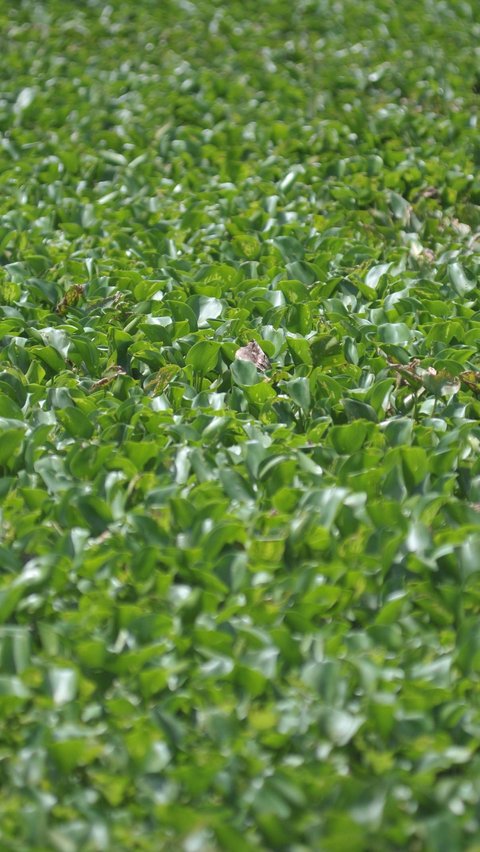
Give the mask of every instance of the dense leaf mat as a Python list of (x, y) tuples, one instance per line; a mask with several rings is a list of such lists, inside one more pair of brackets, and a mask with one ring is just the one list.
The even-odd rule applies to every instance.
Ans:
[[(218, 0), (19, 1), (1, 7), (0, 380), (0, 715), (0, 849), (64, 852), (123, 850), (358, 852), (479, 850), (480, 743), (480, 372), (479, 345), (480, 146), (477, 123), (480, 83), (478, 7), (474, 1)], [(273, 363), (264, 375), (234, 353), (254, 339)]]

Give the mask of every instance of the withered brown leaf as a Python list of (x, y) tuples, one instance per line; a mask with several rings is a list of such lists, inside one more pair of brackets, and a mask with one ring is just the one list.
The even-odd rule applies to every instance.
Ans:
[(254, 341), (250, 341), (247, 345), (238, 349), (235, 354), (235, 358), (252, 362), (257, 368), (263, 372), (271, 368), (271, 363), (269, 359), (258, 344)]
[(85, 286), (76, 284), (70, 287), (66, 292), (62, 299), (60, 300), (55, 309), (57, 313), (62, 314), (66, 312), (68, 308), (77, 304), (80, 299), (84, 294)]

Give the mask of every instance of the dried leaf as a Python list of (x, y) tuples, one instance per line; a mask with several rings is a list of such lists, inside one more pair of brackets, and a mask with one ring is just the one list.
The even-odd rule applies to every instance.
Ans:
[(269, 359), (258, 344), (254, 341), (251, 341), (245, 346), (238, 349), (235, 354), (235, 358), (252, 362), (259, 370), (264, 371), (270, 369), (271, 363)]
[(69, 307), (76, 305), (84, 294), (85, 289), (85, 285), (72, 285), (67, 291), (61, 300), (60, 300), (55, 309), (58, 314), (65, 314)]
[(119, 375), (126, 375), (125, 371), (121, 366), (115, 365), (109, 368), (108, 374), (92, 384), (90, 388), (90, 392), (93, 392), (112, 383)]

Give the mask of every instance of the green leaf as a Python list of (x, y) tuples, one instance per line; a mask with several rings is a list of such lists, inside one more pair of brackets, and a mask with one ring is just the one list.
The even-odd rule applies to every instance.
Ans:
[(65, 367), (65, 361), (53, 346), (48, 345), (43, 347), (39, 346), (31, 347), (30, 352), (32, 355), (37, 357), (50, 368), (55, 371), (62, 371)]
[(199, 329), (200, 328), (206, 328), (210, 326), (210, 321), (216, 319), (221, 316), (223, 309), (223, 303), (218, 299), (206, 296), (195, 296), (188, 301), (188, 303), (192, 308), (196, 316)]
[(343, 403), (347, 417), (351, 421), (361, 419), (377, 422), (377, 416), (374, 408), (370, 405), (359, 400), (347, 398), (343, 400)]
[(353, 738), (366, 720), (361, 716), (354, 715), (346, 711), (330, 708), (324, 712), (324, 721), (326, 736), (337, 746), (344, 746)]
[(94, 426), (89, 418), (84, 415), (79, 409), (71, 406), (66, 408), (60, 409), (57, 414), (57, 417), (64, 427), (67, 433), (75, 437), (90, 438), (93, 434), (94, 430)]
[(49, 684), (54, 704), (58, 706), (72, 701), (76, 698), (77, 692), (77, 676), (74, 670), (66, 668), (52, 668), (49, 672)]
[(262, 381), (261, 376), (254, 364), (249, 361), (241, 359), (235, 359), (232, 363), (230, 369), (235, 383), (241, 386), (250, 386), (255, 385)]
[(412, 487), (417, 485), (423, 480), (427, 473), (428, 469), (428, 456), (426, 451), (420, 447), (402, 447), (401, 452), (402, 464), (404, 473), (407, 483), (410, 483)]
[(284, 294), (287, 303), (296, 303), (305, 301), (308, 297), (308, 290), (303, 282), (294, 280), (289, 280), (285, 281), (280, 281), (275, 287)]
[(473, 290), (476, 285), (475, 281), (469, 280), (466, 275), (462, 265), (460, 262), (455, 262), (448, 265), (448, 276), (455, 290), (460, 296), (464, 296)]
[(369, 431), (368, 423), (360, 421), (356, 421), (347, 425), (335, 426), (329, 432), (328, 439), (337, 452), (344, 454), (351, 454), (357, 452), (363, 445)]
[(257, 238), (252, 235), (242, 234), (234, 237), (231, 244), (233, 245), (237, 254), (242, 257), (243, 256), (250, 260), (258, 257), (261, 246)]
[(280, 387), (293, 401), (297, 405), (305, 412), (309, 411), (311, 401), (309, 380), (306, 378), (298, 378), (287, 381), (280, 382)]
[(6, 428), (4, 431), (0, 432), (0, 464), (3, 465), (8, 464), (19, 452), (22, 446), (25, 432), (23, 428), (11, 429)]
[(405, 344), (410, 342), (412, 338), (412, 333), (406, 324), (401, 322), (399, 323), (394, 323), (382, 324), (378, 326), (377, 332), (379, 340), (385, 343), (392, 344)]
[(220, 344), (215, 341), (209, 340), (201, 340), (194, 344), (187, 354), (186, 359), (186, 364), (192, 366), (193, 370), (201, 375), (206, 375), (216, 368), (220, 348)]
[(268, 382), (264, 381), (253, 385), (245, 386), (244, 390), (245, 396), (248, 401), (258, 405), (262, 405), (269, 401), (276, 399), (277, 395), (273, 387)]

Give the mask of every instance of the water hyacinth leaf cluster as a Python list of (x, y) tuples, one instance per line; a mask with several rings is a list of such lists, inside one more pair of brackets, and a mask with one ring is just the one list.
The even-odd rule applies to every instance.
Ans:
[(471, 0), (388, 2), (384, 0), (221, 2), (25, 0), (0, 7), (1, 52), (0, 143), (0, 849), (68, 852), (114, 850), (222, 850), (475, 852), (479, 837), (480, 493), (480, 300), (478, 286), (480, 231), (478, 10)]

